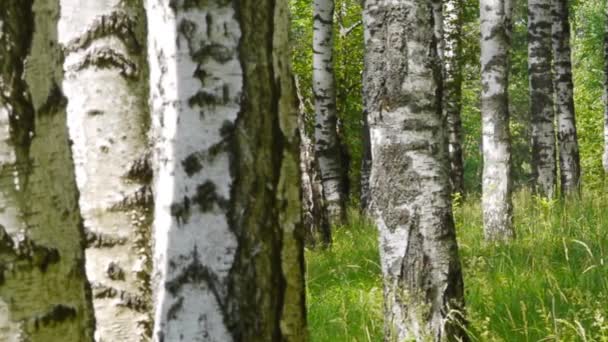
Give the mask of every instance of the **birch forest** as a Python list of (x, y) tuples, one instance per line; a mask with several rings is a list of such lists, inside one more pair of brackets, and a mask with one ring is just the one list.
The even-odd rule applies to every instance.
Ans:
[(0, 342), (331, 342), (608, 341), (608, 0), (0, 0)]

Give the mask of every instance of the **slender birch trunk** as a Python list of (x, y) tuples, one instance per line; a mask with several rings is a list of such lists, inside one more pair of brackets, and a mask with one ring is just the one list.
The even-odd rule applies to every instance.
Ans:
[(152, 111), (155, 146), (155, 168), (154, 273), (155, 323), (153, 337), (155, 341), (306, 341), (303, 269), (303, 234), (300, 223), (299, 146), (295, 89), (289, 62), (287, 1), (265, 0), (221, 1), (147, 0)]
[(150, 184), (151, 172), (147, 158), (147, 135), (149, 118), (147, 108), (148, 76), (146, 54), (146, 22), (143, 1), (117, 2), (62, 0), (59, 27), (59, 40), (65, 52), (63, 90), (68, 100), (67, 113), (80, 197), (80, 204), (87, 234), (86, 266), (88, 278), (92, 284), (96, 323), (96, 341), (148, 341), (151, 334), (151, 303), (149, 282), (151, 261), (149, 232), (152, 219), (152, 209)]
[(305, 119), (304, 121), (305, 109), (303, 103), (303, 98), (299, 90), (298, 80), (296, 78), (296, 92), (298, 99), (299, 106), (298, 117), (298, 125), (300, 141), (300, 164), (302, 196), (302, 218), (303, 228), (306, 232), (305, 237), (306, 244), (313, 247), (320, 243), (324, 246), (329, 246), (331, 243), (331, 230), (327, 216), (327, 211), (325, 207), (325, 202), (322, 183), (320, 177), (318, 167), (318, 162), (315, 157), (313, 141), (306, 135)]
[(443, 111), (445, 119), (447, 123), (448, 141), (448, 147), (450, 166), (450, 176), (453, 193), (464, 194), (464, 171), (462, 149), (462, 125), (461, 121), (462, 93), (462, 72), (460, 62), (462, 45), (461, 41), (462, 19), (462, 4), (461, 0), (448, 0), (444, 2), (443, 33), (443, 40), (444, 44), (443, 53), (444, 79), (443, 104)]
[(505, 240), (515, 237), (512, 219), (512, 201), (511, 148), (509, 124), (508, 91), (509, 53), (511, 37), (512, 0), (481, 0), (480, 5), (481, 37), (481, 81), (482, 85), (481, 102), (482, 128), (482, 145), (484, 162), (482, 180), (482, 204), (485, 239), (490, 240)]
[(551, 69), (552, 53), (551, 30), (552, 26), (551, 7), (552, 0), (528, 0), (528, 62), (530, 93), (530, 108), (532, 119), (532, 164), (535, 189), (538, 194), (550, 198), (555, 197), (556, 185), (556, 147), (554, 122), (555, 116), (553, 106), (553, 79)]
[(602, 160), (604, 169), (607, 174), (608, 172), (608, 6), (606, 6), (605, 9), (604, 40), (604, 100), (604, 151)]
[(335, 224), (341, 223), (345, 220), (346, 180), (346, 172), (343, 165), (341, 146), (337, 132), (337, 121), (336, 90), (333, 60), (333, 26), (334, 0), (313, 0), (314, 7), (313, 50), (313, 90), (315, 102), (315, 148), (320, 170), (330, 223)]
[(92, 341), (94, 325), (89, 287), (85, 276), (83, 251), (84, 239), (78, 205), (78, 198), (66, 127), (65, 99), (58, 86), (61, 81), (61, 56), (56, 40), (58, 2), (46, 0), (0, 1), (0, 249), (0, 340), (10, 342), (35, 341)]
[(385, 341), (450, 341), (466, 337), (462, 325), (461, 316), (447, 314), (452, 310), (462, 311), (464, 307), (462, 277), (451, 206), (446, 136), (441, 107), (441, 66), (437, 54), (431, 0), (388, 2), (381, 0), (367, 0), (364, 7), (365, 45), (364, 97), (369, 118), (372, 153), (372, 163), (370, 184), (372, 198), (371, 211), (379, 230), (381, 259), (384, 282), (385, 310)]
[(559, 161), (561, 176), (561, 191), (563, 195), (580, 193), (580, 162), (573, 94), (573, 87), (570, 40), (570, 30), (568, 0), (552, 0), (552, 15), (553, 19), (552, 34), (554, 61), (553, 66), (554, 76), (555, 104), (557, 120), (557, 131), (559, 150)]

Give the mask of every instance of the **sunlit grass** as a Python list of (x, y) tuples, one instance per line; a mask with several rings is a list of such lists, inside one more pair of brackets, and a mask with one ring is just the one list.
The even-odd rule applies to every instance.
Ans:
[[(536, 198), (527, 192), (520, 192), (515, 197), (515, 224), (518, 236), (516, 241), (507, 245), (489, 245), (483, 242), (481, 213), (478, 199), (472, 197), (463, 203), (456, 203), (455, 212), (461, 257), (464, 270), (467, 306), (472, 341), (608, 341), (608, 194), (587, 194), (582, 200), (552, 201)], [(336, 229), (331, 250), (307, 251), (309, 322), (312, 341), (382, 341), (382, 291), (375, 230), (368, 222), (356, 216), (348, 226)]]

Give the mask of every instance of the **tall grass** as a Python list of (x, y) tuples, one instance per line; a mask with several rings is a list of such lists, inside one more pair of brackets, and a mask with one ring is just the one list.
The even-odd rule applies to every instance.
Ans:
[[(464, 202), (455, 201), (454, 209), (462, 263), (464, 271), (469, 328), (472, 341), (608, 341), (608, 196), (602, 193), (590, 194), (579, 200), (557, 201), (536, 198), (524, 190), (514, 197), (517, 240), (507, 245), (486, 244), (483, 240), (481, 212), (478, 199), (471, 198)], [(332, 249), (307, 251), (309, 323), (312, 341), (382, 341), (382, 289), (375, 228), (364, 219), (352, 214), (354, 218), (348, 226), (336, 228)]]

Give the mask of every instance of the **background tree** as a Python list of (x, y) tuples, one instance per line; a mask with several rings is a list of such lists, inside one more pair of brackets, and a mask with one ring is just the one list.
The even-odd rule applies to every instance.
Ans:
[(557, 120), (557, 133), (559, 150), (560, 186), (562, 195), (567, 194), (577, 194), (580, 190), (580, 162), (573, 93), (573, 89), (571, 57), (569, 11), (567, 0), (552, 0), (552, 35), (554, 86), (555, 92), (555, 107)]
[(462, 45), (461, 41), (462, 29), (462, 0), (447, 0), (443, 6), (443, 36), (444, 50), (443, 54), (444, 78), (443, 111), (447, 122), (448, 132), (448, 147), (450, 166), (450, 176), (453, 192), (463, 194), (464, 192), (464, 172), (462, 148), (461, 97), (462, 80), (461, 61), (461, 55)]
[(530, 89), (530, 98), (532, 125), (532, 160), (534, 183), (535, 189), (539, 194), (550, 198), (554, 197), (557, 183), (556, 178), (556, 147), (554, 122), (555, 118), (553, 106), (553, 79), (551, 66), (552, 58), (551, 30), (552, 26), (551, 5), (551, 0), (528, 0), (528, 54)]
[(604, 100), (604, 147), (603, 162), (604, 170), (608, 173), (608, 6), (605, 7), (604, 32), (604, 96), (603, 94)]
[(509, 125), (508, 90), (508, 74), (509, 70), (508, 53), (510, 46), (512, 5), (511, 0), (492, 1), (488, 0), (480, 0), (481, 44), (481, 106), (483, 137), (482, 143), (483, 149), (483, 192), (482, 203), (484, 223), (484, 231), (486, 239), (493, 240), (509, 239), (515, 235), (512, 225), (512, 208), (511, 149)]
[(152, 221), (152, 196), (150, 188), (151, 172), (147, 151), (147, 135), (149, 124), (149, 113), (147, 109), (148, 77), (146, 54), (146, 20), (142, 1), (112, 3), (108, 2), (61, 0), (61, 16), (59, 24), (59, 40), (66, 54), (64, 69), (67, 74), (62, 86), (68, 101), (67, 112), (81, 205), (87, 237), (86, 266), (88, 278), (92, 285), (96, 322), (96, 333), (100, 341), (129, 341), (148, 340), (151, 334), (150, 259), (150, 225)]
[(24, 1), (4, 1), (0, 3), (0, 203), (2, 209), (0, 215), (0, 340), (9, 342), (26, 341), (93, 341), (94, 321), (84, 267), (84, 238), (78, 206), (78, 196), (69, 146), (65, 107), (66, 101), (59, 87), (61, 83), (61, 52), (56, 41), (57, 33), (58, 2), (48, 0)]
[(385, 341), (400, 340), (435, 341), (465, 338), (461, 323), (453, 316), (447, 317), (449, 310), (463, 310), (463, 285), (451, 207), (447, 148), (440, 100), (437, 96), (442, 86), (441, 67), (436, 48), (437, 40), (433, 28), (431, 0), (395, 3), (367, 0), (363, 14), (366, 33), (365, 48), (364, 97), (369, 120), (373, 155), (370, 184), (372, 197), (371, 212), (379, 230), (381, 262), (384, 282), (385, 316)]
[(341, 145), (337, 132), (336, 85), (335, 81), (333, 52), (334, 48), (333, 29), (335, 4), (333, 0), (314, 0), (313, 30), (313, 86), (315, 109), (315, 147), (325, 196), (329, 219), (332, 224), (344, 222), (345, 214), (345, 200), (347, 196), (346, 177)]
[(296, 98), (289, 60), (287, 3), (283, 1), (253, 0), (218, 2), (167, 1), (149, 0), (147, 4), (152, 112), (156, 143), (155, 168), (155, 292), (156, 304), (154, 338), (159, 341), (206, 339), (220, 341), (299, 341), (306, 340), (303, 271), (303, 235), (300, 227), (299, 150)]

